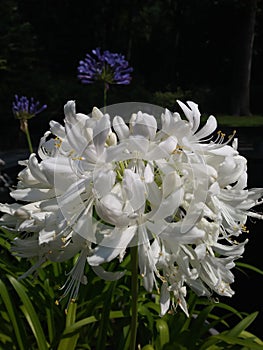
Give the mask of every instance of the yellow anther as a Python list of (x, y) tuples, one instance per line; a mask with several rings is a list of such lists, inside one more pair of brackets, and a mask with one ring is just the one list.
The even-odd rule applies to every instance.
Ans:
[(62, 140), (58, 137), (56, 137), (55, 140), (55, 147), (59, 147), (58, 148), (61, 146), (62, 142)]
[(172, 152), (172, 154), (177, 154), (181, 153), (183, 148), (179, 145), (177, 143), (176, 147)]
[(249, 233), (249, 231), (245, 225), (241, 225), (241, 230), (244, 232)]

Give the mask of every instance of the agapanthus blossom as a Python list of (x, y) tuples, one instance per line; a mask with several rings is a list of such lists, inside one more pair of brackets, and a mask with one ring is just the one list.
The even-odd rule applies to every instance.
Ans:
[(225, 142), (221, 132), (214, 138), (210, 136), (217, 128), (216, 119), (211, 115), (204, 126), (200, 128), (200, 115), (197, 104), (189, 101), (187, 105), (177, 101), (185, 114), (183, 119), (178, 112), (172, 113), (167, 110), (161, 115), (161, 124), (158, 131), (156, 117), (140, 111), (131, 115), (128, 124), (120, 115), (113, 118), (94, 107), (91, 116), (75, 112), (75, 101), (69, 101), (65, 106), (64, 126), (51, 120), (50, 129), (40, 141), (38, 157), (33, 153), (28, 160), (20, 163), (25, 167), (19, 174), (17, 187), (10, 194), (18, 202), (10, 205), (2, 204), (0, 209), (4, 214), (1, 219), (1, 225), (18, 232), (13, 244), (13, 252), (24, 258), (37, 258), (38, 262), (26, 274), (30, 273), (46, 261), (64, 261), (79, 253), (79, 257), (64, 286), (65, 294), (69, 293), (70, 298), (76, 298), (80, 282), (87, 283), (84, 273), (85, 263), (89, 264), (100, 277), (111, 280), (123, 277), (125, 271), (106, 272), (101, 265), (114, 259), (122, 260), (132, 246), (138, 246), (139, 267), (143, 284), (147, 291), (160, 290), (161, 316), (173, 305), (178, 306), (188, 315), (186, 295), (189, 287), (198, 295), (210, 296), (214, 293), (224, 296), (233, 296), (231, 285), (235, 279), (231, 269), (235, 266), (235, 260), (241, 257), (247, 242), (245, 225), (248, 216), (263, 218), (250, 209), (262, 203), (263, 189), (247, 189), (247, 160), (238, 153), (234, 135)]
[(29, 99), (25, 96), (18, 97), (20, 96), (16, 95), (15, 94), (15, 99), (12, 105), (12, 110), (15, 117), (15, 118), (19, 119), (23, 119), (25, 120), (30, 119), (36, 115), (40, 113), (48, 107), (45, 104), (41, 106), (39, 101), (35, 101), (33, 97)]
[(107, 50), (101, 53), (100, 48), (96, 48), (95, 50), (92, 50), (92, 55), (86, 54), (85, 59), (79, 62), (78, 71), (79, 72), (78, 77), (82, 83), (86, 84), (90, 84), (98, 80), (102, 81), (108, 84), (120, 84), (125, 85), (129, 84), (131, 80), (131, 76), (130, 74), (133, 70), (133, 68), (128, 66), (130, 65), (123, 55), (116, 53), (112, 53)]

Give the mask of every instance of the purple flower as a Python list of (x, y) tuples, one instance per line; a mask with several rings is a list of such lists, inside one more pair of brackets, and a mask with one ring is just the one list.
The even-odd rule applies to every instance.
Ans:
[(32, 96), (29, 100), (26, 96), (19, 97), (18, 95), (15, 95), (15, 99), (12, 105), (12, 109), (14, 116), (18, 119), (30, 119), (36, 115), (40, 113), (45, 109), (47, 108), (47, 105), (44, 105), (40, 106), (40, 102), (38, 101), (35, 102), (33, 97)]
[(92, 51), (93, 56), (87, 53), (85, 59), (79, 62), (78, 73), (79, 71), (78, 77), (82, 83), (86, 84), (90, 84), (98, 80), (102, 81), (107, 84), (122, 84), (126, 85), (130, 83), (131, 79), (130, 73), (134, 70), (130, 67), (128, 62), (123, 55), (116, 53), (112, 53), (107, 50), (102, 53), (100, 52), (100, 48), (96, 48), (96, 49)]

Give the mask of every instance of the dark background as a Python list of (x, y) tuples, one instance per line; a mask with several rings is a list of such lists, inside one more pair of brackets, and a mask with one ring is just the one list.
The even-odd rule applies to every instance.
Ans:
[[(31, 96), (48, 105), (48, 109), (31, 122), (33, 131), (33, 138), (38, 139), (48, 127), (49, 119), (63, 119), (63, 106), (68, 99), (76, 99), (78, 111), (89, 113), (93, 105), (102, 106), (102, 88), (96, 84), (83, 86), (77, 78), (77, 67), (80, 60), (95, 47), (124, 54), (134, 69), (133, 80), (129, 86), (111, 86), (108, 96), (108, 104), (127, 101), (140, 101), (161, 105), (165, 103), (168, 108), (174, 109), (176, 97), (185, 100), (190, 99), (198, 103), (203, 113), (213, 113), (240, 114), (237, 98), (237, 93), (242, 100), (241, 81), (248, 70), (246, 56), (252, 61), (249, 83), (250, 94), (249, 111), (253, 114), (262, 114), (263, 68), (263, 23), (262, 0), (130, 0), (89, 0), (85, 1), (67, 0), (1, 0), (0, 7), (0, 106), (1, 128), (0, 149), (20, 146), (24, 139), (18, 133), (18, 123), (14, 120), (11, 110), (11, 105), (15, 94)], [(254, 39), (252, 48), (248, 33)], [(251, 34), (251, 23), (254, 24)]]
[[(263, 93), (263, 23), (262, 0), (145, 0), (96, 0), (89, 1), (63, 0), (0, 0), (0, 149), (1, 155), (27, 147), (25, 137), (19, 129), (19, 122), (13, 118), (11, 107), (14, 94), (31, 96), (48, 105), (48, 109), (29, 122), (33, 143), (36, 147), (39, 139), (48, 128), (48, 122), (52, 119), (63, 121), (63, 105), (70, 99), (76, 100), (78, 112), (89, 113), (94, 105), (101, 107), (103, 99), (101, 85), (82, 85), (77, 78), (77, 67), (80, 60), (95, 47), (124, 54), (134, 69), (132, 83), (128, 86), (111, 86), (108, 95), (108, 104), (132, 101), (141, 101), (166, 106), (174, 110), (176, 97), (182, 100), (190, 99), (199, 104), (201, 112), (209, 114), (243, 114), (240, 105), (244, 91), (240, 91), (242, 80), (248, 68), (244, 60), (248, 55), (252, 63), (249, 81), (246, 91), (250, 97), (247, 113), (263, 115), (262, 101)], [(262, 312), (251, 330), (262, 336), (263, 314), (262, 291), (263, 276), (248, 271), (248, 276), (236, 270), (237, 278), (234, 287), (236, 294), (231, 300), (224, 300), (241, 310), (252, 312), (258, 310)], [(262, 223), (250, 223), (250, 239), (243, 261), (253, 264), (263, 270), (262, 253)], [(245, 148), (241, 153), (248, 157), (249, 187), (262, 187), (262, 149), (254, 149), (247, 152)], [(254, 134), (260, 139), (262, 130), (254, 129), (247, 136), (246, 129), (240, 132), (243, 143), (253, 143)], [(252, 34), (250, 30), (253, 17), (255, 21)], [(254, 39), (252, 48), (249, 33)], [(13, 175), (17, 168), (12, 168), (11, 171)]]

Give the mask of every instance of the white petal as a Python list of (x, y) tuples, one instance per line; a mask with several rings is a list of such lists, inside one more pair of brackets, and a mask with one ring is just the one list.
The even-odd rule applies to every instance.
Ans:
[(210, 135), (214, 132), (217, 127), (217, 121), (215, 117), (213, 116), (209, 116), (208, 120), (207, 120), (205, 125), (196, 133), (195, 132), (195, 137), (198, 139), (202, 139)]
[(17, 200), (27, 201), (31, 202), (38, 201), (45, 199), (51, 198), (55, 196), (55, 190), (53, 189), (44, 189), (30, 188), (27, 188), (23, 189), (19, 189), (15, 190), (10, 193), (10, 196)]
[(64, 111), (66, 119), (66, 121), (71, 122), (69, 123), (73, 123), (75, 122), (76, 114), (75, 101), (71, 100), (64, 105)]
[(146, 113), (138, 112), (138, 113), (134, 122), (133, 127), (133, 134), (137, 136), (142, 136), (148, 139), (153, 140), (156, 134), (157, 126), (157, 122), (154, 116), (150, 115)]
[(240, 256), (243, 254), (244, 250), (244, 246), (248, 241), (248, 239), (243, 242), (244, 243), (237, 244), (233, 244), (230, 246), (224, 245), (219, 243), (215, 243), (213, 246), (213, 249), (218, 253), (221, 255), (228, 256)]
[(130, 216), (133, 212), (132, 208), (128, 208), (124, 203), (122, 198), (116, 193), (110, 193), (105, 196), (100, 200), (96, 201), (96, 206), (95, 206), (97, 213), (101, 219), (110, 224), (120, 226), (122, 227), (127, 225), (131, 222)]
[(180, 205), (182, 204), (184, 191), (183, 192), (183, 188), (179, 188), (176, 190), (166, 198), (163, 198), (159, 206), (155, 212), (151, 215), (151, 220), (158, 220), (166, 218), (175, 213)]
[(121, 278), (125, 275), (126, 271), (109, 272), (104, 270), (101, 266), (92, 266), (93, 271), (101, 278), (107, 281), (113, 281), (117, 280)]
[(185, 115), (188, 120), (193, 133), (198, 129), (200, 122), (200, 113), (198, 109), (198, 105), (190, 101), (187, 101), (187, 102), (190, 107), (189, 109), (185, 104), (178, 100), (177, 101), (178, 105), (179, 104), (183, 111)]
[(127, 198), (132, 207), (134, 211), (140, 210), (144, 208), (146, 197), (146, 190), (145, 185), (138, 174), (133, 172), (129, 169), (125, 169), (124, 174), (123, 183), (123, 187), (127, 196)]
[(49, 185), (48, 181), (43, 172), (42, 165), (41, 163), (39, 164), (35, 154), (33, 153), (32, 153), (29, 158), (28, 163), (28, 167), (29, 167), (32, 174), (40, 183), (44, 184)]
[(144, 171), (144, 178), (146, 183), (150, 183), (154, 181), (154, 175), (150, 165), (148, 164), (147, 164)]
[(137, 228), (134, 226), (123, 229), (119, 229), (117, 228), (113, 229), (109, 236), (107, 236), (101, 241), (99, 246), (94, 249), (92, 256), (88, 257), (88, 261), (90, 265), (95, 266), (99, 265), (105, 262), (109, 262), (119, 255), (128, 245), (132, 239), (135, 233)]
[(56, 137), (64, 138), (65, 136), (65, 128), (59, 123), (55, 121), (51, 120), (49, 124), (50, 124), (50, 129), (53, 135), (58, 136)]
[(95, 229), (93, 225), (94, 223), (94, 219), (92, 216), (92, 210), (88, 206), (81, 214), (77, 219), (73, 225), (72, 223), (72, 228), (75, 232), (86, 240), (95, 243), (97, 242), (95, 234)]
[(100, 198), (108, 194), (112, 189), (115, 182), (116, 177), (116, 173), (112, 170), (110, 170), (104, 169), (106, 170), (101, 170), (95, 171), (97, 172), (93, 174), (93, 186), (97, 197)]
[(161, 310), (160, 315), (163, 316), (165, 315), (169, 308), (170, 304), (170, 292), (168, 290), (168, 285), (165, 281), (165, 283), (163, 283), (161, 287), (160, 304)]
[[(177, 190), (182, 186), (182, 182), (178, 174), (174, 171), (165, 175), (163, 181), (163, 196), (164, 198), (168, 197), (171, 193)], [(170, 204), (173, 205), (173, 203)]]
[(113, 127), (118, 136), (119, 140), (121, 140), (125, 139), (129, 137), (129, 128), (121, 117), (117, 116), (115, 116), (113, 120)]
[(96, 120), (100, 120), (103, 116), (103, 114), (97, 107), (93, 107), (92, 114), (92, 118)]
[(193, 198), (190, 203), (187, 213), (182, 222), (182, 233), (185, 233), (189, 231), (195, 224), (200, 217), (204, 209), (206, 199), (207, 195), (207, 190), (206, 183), (200, 183), (197, 188), (194, 192), (193, 194)]
[(97, 122), (94, 128), (93, 133), (93, 140), (96, 151), (98, 156), (102, 154), (105, 147), (105, 143), (110, 130), (110, 124), (109, 117), (106, 115), (99, 120)]

